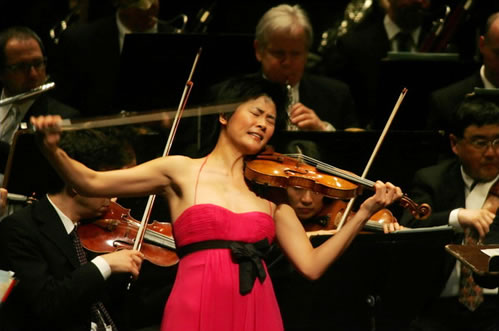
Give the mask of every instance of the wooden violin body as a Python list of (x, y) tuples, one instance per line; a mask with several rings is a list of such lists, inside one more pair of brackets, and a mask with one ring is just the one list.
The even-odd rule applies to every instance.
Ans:
[[(374, 182), (360, 177), (352, 173), (326, 164), (303, 155), (303, 159), (292, 157), (274, 152), (269, 149), (245, 161), (245, 178), (252, 182), (272, 187), (276, 187), (285, 188), (294, 186), (304, 188), (331, 198), (340, 199), (348, 199), (356, 197), (362, 193), (363, 187), (374, 188)], [(418, 205), (405, 194), (398, 202), (402, 207), (407, 208), (416, 219), (426, 219), (431, 213), (431, 207), (427, 204)]]
[[(140, 222), (134, 219), (130, 215), (130, 210), (123, 207), (117, 203), (112, 202), (107, 212), (102, 218), (87, 224), (83, 224), (78, 227), (78, 234), (83, 246), (89, 250), (98, 253), (107, 253), (122, 249), (132, 249), (134, 245)], [(178, 263), (179, 259), (175, 251), (175, 243), (172, 234), (172, 228), (171, 223), (154, 221), (148, 224), (145, 232), (144, 241), (142, 244), (141, 251), (144, 255), (145, 259), (159, 266), (171, 266)]]

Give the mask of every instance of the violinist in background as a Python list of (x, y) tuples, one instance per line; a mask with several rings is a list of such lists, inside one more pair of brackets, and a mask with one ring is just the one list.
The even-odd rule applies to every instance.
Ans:
[[(452, 150), (456, 158), (443, 161), (433, 166), (419, 170), (415, 176), (410, 194), (416, 203), (424, 201), (432, 205), (432, 214), (427, 220), (416, 220), (406, 211), (399, 222), (407, 227), (428, 227), (450, 225), (456, 233), (456, 243), (469, 243), (468, 233), (474, 233), (482, 239), (489, 233), (491, 224), (496, 217), (497, 206), (486, 207), (492, 190), (499, 178), (499, 103), (489, 97), (473, 95), (466, 98), (455, 114), (449, 137)], [(440, 270), (430, 270), (439, 273), (441, 281), (432, 290), (436, 297), (426, 308), (414, 322), (412, 330), (447, 330), (451, 331), (466, 330), (496, 330), (497, 314), (499, 307), (497, 300), (497, 290), (483, 291), (479, 288), (475, 288), (476, 295), (471, 297), (466, 295), (465, 276), (469, 270), (462, 269), (453, 257), (449, 256)]]
[(286, 109), (289, 117), (286, 130), (323, 131), (333, 131), (359, 127), (354, 104), (349, 87), (341, 81), (311, 74), (305, 72), (308, 54), (313, 41), (313, 30), (306, 12), (298, 5), (291, 6), (286, 4), (282, 4), (268, 10), (261, 18), (256, 27), (254, 46), (256, 58), (261, 64), (261, 72), (255, 73), (254, 76), (262, 76), (271, 81), (287, 87), (289, 103)]
[[(110, 203), (110, 199), (106, 197), (94, 198), (84, 196), (77, 192), (73, 186), (64, 183), (53, 173), (52, 186), (47, 196), (27, 207), (9, 216), (0, 223), (0, 264), (7, 270), (13, 270), (20, 282), (13, 290), (7, 302), (3, 304), (0, 310), (0, 330), (79, 330), (83, 331), (96, 330), (104, 330), (102, 322), (116, 330), (113, 326), (118, 325), (120, 330), (127, 330), (126, 325), (120, 325), (120, 309), (129, 275), (138, 276), (143, 256), (139, 251), (123, 250), (94, 257), (87, 255), (88, 264), (81, 261), (76, 247), (73, 242), (73, 236), (80, 221), (96, 218), (104, 214)], [(96, 170), (120, 168), (130, 162), (129, 153), (121, 148), (121, 142), (97, 131), (76, 131), (66, 135), (61, 142), (62, 147), (81, 162)], [(113, 284), (124, 293), (110, 293)]]
[(376, 182), (375, 193), (363, 203), (358, 211), (340, 232), (314, 249), (293, 209), (287, 204), (277, 205), (256, 195), (248, 186), (244, 174), (245, 156), (257, 154), (265, 147), (284, 111), (285, 99), (281, 87), (264, 80), (247, 78), (228, 81), (220, 90), (218, 102), (223, 104), (236, 100), (243, 101), (231, 112), (223, 113), (218, 116), (219, 127), (216, 145), (210, 154), (198, 159), (181, 156), (162, 157), (128, 169), (97, 172), (72, 159), (59, 145), (58, 117), (46, 117), (32, 118), (32, 122), (40, 135), (43, 152), (62, 177), (80, 193), (96, 196), (129, 196), (149, 194), (160, 194), (166, 198), (170, 207), (177, 250), (180, 260), (174, 287), (166, 305), (161, 330), (203, 330), (207, 328), (220, 331), (245, 330), (283, 331), (283, 324), (271, 282), (262, 258), (270, 243), (275, 239), (298, 270), (307, 278), (317, 279), (345, 250), (371, 214), (402, 197), (401, 189), (389, 183)]
[[(327, 197), (322, 194), (305, 188), (290, 186), (286, 188), (287, 202), (293, 209), (307, 231), (324, 230), (329, 230), (336, 229), (347, 203), (342, 200), (332, 199)], [(297, 140), (289, 143), (286, 149), (289, 154), (303, 154), (317, 160), (321, 159), (318, 146), (313, 141)], [(398, 223), (395, 217), (387, 210), (381, 211), (386, 213), (387, 217), (378, 221), (382, 226), (382, 230), (386, 233), (394, 232), (402, 228)]]
[(60, 99), (79, 110), (86, 116), (96, 116), (116, 113), (122, 110), (115, 108), (114, 100), (120, 68), (120, 55), (123, 48), (125, 35), (131, 33), (150, 33), (165, 32), (170, 33), (174, 31), (173, 27), (159, 20), (160, 0), (117, 0), (116, 5), (116, 11), (114, 15), (84, 24), (75, 24), (63, 32), (56, 50), (58, 65), (54, 74), (54, 79), (59, 88), (57, 92)]
[(479, 70), (478, 70), (468, 77), (436, 91), (431, 94), (430, 99), (430, 111), (427, 125), (428, 129), (442, 129), (448, 131), (450, 128), (452, 117), (467, 94), (473, 92), (475, 87), (492, 89), (499, 88), (499, 55), (497, 51), (499, 48), (499, 11), (488, 17), (485, 26), (484, 32), (479, 38), (479, 49), (482, 56), (482, 64)]
[(382, 91), (377, 90), (383, 86), (380, 67), (381, 59), (386, 58), (388, 51), (401, 52), (416, 52), (420, 44), (431, 27), (431, 22), (427, 22), (425, 11), (431, 6), (431, 0), (386, 0), (384, 6), (375, 1), (373, 11), (364, 20), (337, 40), (337, 47), (332, 47), (323, 56), (320, 70), (328, 76), (343, 80), (350, 86), (358, 112), (362, 127), (372, 128), (378, 109), (378, 97)]
[[(29, 28), (22, 26), (15, 26), (0, 32), (0, 81), (2, 85), (0, 100), (22, 94), (47, 82), (47, 59), (44, 46), (39, 36)], [(49, 114), (57, 114), (67, 118), (78, 116), (78, 111), (42, 93), (35, 98), (31, 98), (21, 102), (0, 106), (0, 154), (0, 174), (4, 172), (8, 147), (12, 142), (13, 137), (21, 122), (28, 122), (30, 116), (37, 116)], [(0, 184), (4, 176), (0, 175)]]

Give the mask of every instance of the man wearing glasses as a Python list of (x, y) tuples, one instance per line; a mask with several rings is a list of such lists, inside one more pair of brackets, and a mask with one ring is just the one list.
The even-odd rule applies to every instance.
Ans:
[[(26, 27), (12, 27), (0, 32), (0, 75), (1, 89), (0, 100), (22, 94), (47, 82), (48, 78), (46, 70), (47, 61), (42, 41), (35, 32)], [(10, 146), (21, 122), (28, 122), (30, 116), (36, 116), (48, 114), (57, 114), (65, 118), (70, 118), (79, 115), (78, 111), (63, 104), (44, 94), (40, 94), (35, 98), (25, 99), (16, 103), (6, 104), (0, 107), (0, 185), (2, 184)]]
[[(21, 94), (46, 83), (48, 79), (46, 70), (47, 60), (42, 42), (38, 35), (27, 27), (12, 27), (0, 33), (0, 79), (2, 86), (0, 100)], [(41, 95), (36, 98), (27, 99), (17, 103), (0, 106), (0, 141), (10, 144), (20, 122), (27, 122), (30, 116), (36, 116), (46, 114), (58, 114), (65, 118), (77, 116), (77, 111), (45, 95)]]
[[(450, 142), (452, 150), (456, 157), (433, 166), (419, 170), (416, 174), (410, 194), (416, 203), (426, 202), (432, 206), (432, 214), (427, 220), (416, 220), (407, 212), (401, 217), (400, 224), (410, 227), (427, 227), (450, 225), (456, 233), (457, 243), (469, 244), (470, 237), (467, 233), (475, 233), (475, 239), (484, 239), (491, 229), (490, 227), (496, 217), (497, 203), (491, 208), (486, 207), (494, 200), (495, 185), (499, 178), (499, 103), (496, 96), (468, 95), (456, 112), (450, 130)], [(440, 270), (428, 270), (428, 272), (438, 272), (442, 281), (432, 289), (436, 295), (440, 294), (422, 313), (414, 323), (414, 330), (495, 330), (499, 305), (497, 301), (496, 290), (483, 289), (467, 281), (465, 275), (471, 274), (456, 262), (453, 256), (449, 256)]]

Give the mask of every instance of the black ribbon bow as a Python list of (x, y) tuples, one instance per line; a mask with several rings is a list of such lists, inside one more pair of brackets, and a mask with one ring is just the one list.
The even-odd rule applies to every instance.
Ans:
[(266, 273), (262, 261), (270, 247), (268, 240), (266, 238), (256, 243), (247, 243), (234, 241), (230, 243), (229, 248), (230, 248), (235, 261), (239, 264), (239, 272), (240, 294), (243, 295), (248, 294), (252, 289), (257, 276), (261, 283), (266, 279)]

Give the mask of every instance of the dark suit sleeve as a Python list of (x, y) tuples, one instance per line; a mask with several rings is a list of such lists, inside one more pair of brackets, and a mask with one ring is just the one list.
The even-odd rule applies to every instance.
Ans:
[[(0, 250), (7, 266), (16, 273), (16, 276), (20, 281), (8, 299), (13, 300), (12, 304), (21, 304), (28, 314), (35, 317), (38, 321), (44, 321), (49, 325), (56, 325), (63, 329), (64, 325), (76, 320), (81, 320), (84, 315), (89, 313), (89, 306), (101, 296), (104, 290), (105, 281), (97, 268), (93, 263), (89, 263), (76, 269), (70, 264), (66, 256), (54, 246), (47, 243), (43, 236), (14, 214), (0, 223)], [(56, 271), (54, 265), (59, 266)]]
[(432, 212), (429, 218), (425, 220), (420, 220), (416, 219), (406, 210), (400, 220), (400, 224), (413, 228), (439, 226), (448, 224), (449, 215), (454, 208), (451, 205), (459, 202), (453, 200), (453, 195), (445, 194), (445, 190), (442, 190), (442, 185), (446, 185), (443, 178), (440, 177), (439, 173), (433, 171), (429, 169), (423, 169), (416, 173), (409, 196), (413, 200), (418, 204), (425, 203), (429, 204), (432, 208)]

